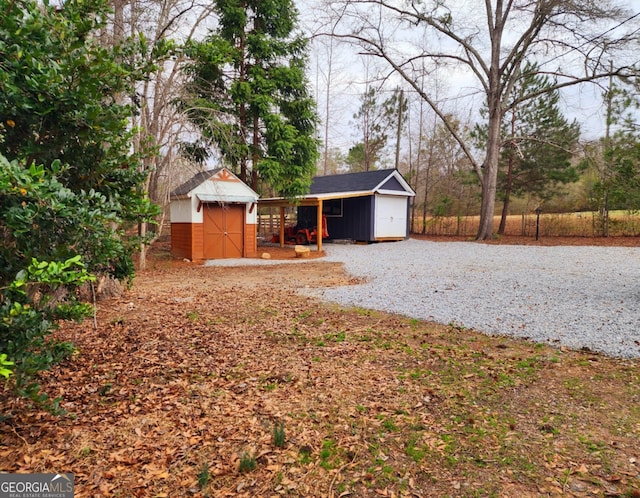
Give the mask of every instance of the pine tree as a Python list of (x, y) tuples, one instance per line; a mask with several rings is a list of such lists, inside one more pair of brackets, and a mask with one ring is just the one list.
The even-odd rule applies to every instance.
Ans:
[(391, 96), (383, 102), (379, 102), (377, 93), (374, 87), (369, 87), (361, 97), (361, 104), (359, 110), (354, 114), (355, 124), (362, 134), (362, 140), (350, 148), (346, 161), (350, 167), (351, 171), (367, 171), (375, 169), (382, 158), (383, 151), (387, 145), (390, 133), (395, 133), (398, 125), (398, 116), (401, 112), (405, 112), (407, 108), (406, 100), (403, 100), (401, 90), (397, 87)]
[[(498, 192), (504, 202), (498, 234), (503, 234), (512, 196), (532, 195), (543, 201), (557, 194), (559, 185), (577, 181), (578, 173), (571, 160), (580, 132), (579, 126), (575, 121), (570, 123), (562, 114), (559, 107), (559, 92), (550, 90), (553, 84), (547, 77), (539, 75), (539, 70), (535, 65), (527, 63), (523, 68), (517, 84), (511, 97), (502, 127), (502, 142), (498, 180)], [(519, 103), (523, 96), (539, 93), (538, 98), (530, 99), (524, 104)], [(476, 129), (476, 137), (486, 137), (486, 132)]]
[(202, 134), (202, 141), (190, 147), (191, 152), (206, 160), (214, 149), (220, 153), (228, 165), (256, 190), (260, 190), (259, 179), (265, 183), (265, 187), (286, 197), (293, 197), (308, 192), (318, 156), (318, 144), (314, 136), (317, 119), (314, 102), (308, 93), (305, 75), (307, 41), (295, 33), (297, 12), (291, 0), (216, 0), (216, 11), (219, 16), (219, 28), (202, 42), (189, 44), (187, 51), (194, 61), (188, 68), (189, 80), (186, 97), (183, 103), (190, 118)]

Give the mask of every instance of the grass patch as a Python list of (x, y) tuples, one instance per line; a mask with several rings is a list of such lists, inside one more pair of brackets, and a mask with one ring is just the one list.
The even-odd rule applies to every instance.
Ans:
[(250, 472), (254, 471), (257, 467), (257, 461), (254, 455), (246, 452), (242, 452), (240, 456), (239, 465), (238, 469), (241, 474)]
[(284, 422), (279, 422), (274, 425), (273, 429), (273, 433), (272, 437), (274, 446), (278, 448), (283, 448), (286, 444), (286, 435), (284, 427)]

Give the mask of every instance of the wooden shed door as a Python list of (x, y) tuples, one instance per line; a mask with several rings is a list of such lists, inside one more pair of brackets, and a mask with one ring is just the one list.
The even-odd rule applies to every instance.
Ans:
[(243, 224), (245, 212), (245, 207), (242, 205), (226, 205), (222, 206), (214, 204), (206, 204), (203, 206), (204, 236), (204, 259), (237, 258), (243, 257)]

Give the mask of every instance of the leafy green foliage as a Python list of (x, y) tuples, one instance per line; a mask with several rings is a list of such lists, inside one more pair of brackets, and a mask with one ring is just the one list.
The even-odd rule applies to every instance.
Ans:
[(0, 229), (3, 241), (0, 251), (0, 284), (6, 284), (33, 258), (45, 259), (55, 261), (65, 260), (79, 254), (87, 260), (93, 261), (92, 271), (109, 273), (126, 277), (132, 273), (131, 259), (127, 257), (127, 247), (118, 224), (121, 220), (117, 209), (104, 194), (94, 191), (75, 193), (60, 183), (59, 177), (68, 169), (55, 160), (48, 168), (33, 164), (28, 168), (17, 161), (10, 162), (0, 155)]
[(33, 0), (0, 0), (0, 135), (0, 320), (0, 351), (15, 364), (9, 382), (17, 393), (56, 410), (58, 401), (41, 392), (36, 375), (69, 355), (73, 346), (52, 339), (51, 334), (60, 320), (79, 320), (91, 314), (91, 307), (77, 301), (75, 287), (90, 279), (89, 272), (106, 274), (125, 280), (133, 276), (132, 254), (140, 240), (128, 230), (135, 223), (150, 220), (157, 211), (144, 196), (141, 161), (151, 150), (133, 153), (132, 138), (136, 130), (130, 128), (130, 119), (136, 109), (126, 103), (128, 95), (135, 95), (134, 83), (145, 77), (151, 66), (141, 58), (150, 52), (143, 37), (118, 46), (108, 47), (100, 46), (98, 33), (105, 25), (110, 8), (107, 0), (69, 0), (59, 7)]
[[(144, 50), (144, 39), (111, 49), (100, 46), (95, 37), (96, 30), (103, 26), (108, 12), (108, 5), (104, 0), (69, 1), (60, 9), (30, 0), (0, 0), (3, 15), (0, 19), (0, 153), (10, 161), (17, 160), (29, 173), (21, 173), (16, 166), (0, 180), (0, 188), (17, 187), (10, 199), (2, 198), (0, 210), (11, 215), (10, 226), (4, 226), (5, 247), (16, 253), (4, 253), (0, 266), (13, 276), (22, 263), (34, 256), (44, 260), (64, 259), (73, 254), (83, 254), (92, 271), (107, 273), (125, 279), (134, 273), (130, 255), (137, 240), (127, 240), (124, 223), (134, 223), (151, 217), (156, 211), (145, 198), (139, 187), (144, 179), (140, 166), (140, 156), (131, 153), (131, 138), (134, 130), (128, 129), (128, 119), (135, 109), (123, 103), (124, 96), (131, 94), (135, 80), (143, 77), (146, 66), (138, 67), (137, 54)], [(43, 190), (34, 188), (48, 174), (53, 180)], [(15, 192), (22, 192), (25, 197), (19, 200)], [(28, 242), (19, 240), (30, 233)], [(9, 167), (3, 160), (3, 170)]]
[[(537, 75), (538, 68), (534, 65), (526, 64), (523, 70), (523, 75), (513, 98), (512, 110), (504, 126), (509, 130), (507, 134), (507, 145), (504, 149), (502, 161), (512, 165), (511, 178), (503, 172), (498, 176), (504, 192), (508, 187), (515, 195), (532, 194), (543, 200), (555, 194), (559, 185), (574, 182), (578, 179), (578, 173), (571, 163), (572, 155), (580, 134), (580, 127), (575, 121), (570, 123), (562, 114), (559, 107), (559, 91), (550, 91), (552, 84), (548, 77)], [(517, 99), (530, 93), (543, 92), (540, 97), (528, 101), (526, 105), (518, 104)]]
[(608, 127), (610, 131), (599, 144), (593, 145), (586, 157), (585, 166), (595, 172), (595, 179), (591, 193), (592, 207), (602, 212), (606, 212), (612, 209), (631, 209), (635, 210), (640, 208), (640, 133), (636, 122), (637, 116), (637, 110), (640, 105), (637, 95), (637, 88), (626, 86), (622, 84), (614, 85), (606, 92), (605, 98), (608, 103)]
[(387, 145), (389, 133), (397, 131), (398, 107), (401, 106), (404, 113), (407, 109), (407, 101), (402, 99), (402, 94), (399, 88), (395, 89), (392, 95), (383, 102), (379, 102), (375, 87), (370, 87), (361, 97), (361, 103), (360, 107), (353, 117), (356, 125), (362, 133), (362, 142), (357, 143), (349, 149), (346, 161), (352, 172), (375, 170), (382, 157), (383, 151)]
[(3, 353), (4, 354), (0, 354), (0, 376), (7, 378), (13, 373), (13, 371), (7, 367), (14, 365), (14, 362), (8, 361), (7, 359), (7, 355)]
[(49, 408), (57, 409), (58, 400), (51, 401), (46, 394), (40, 392), (40, 386), (37, 381), (37, 373), (49, 368), (69, 355), (74, 350), (71, 344), (55, 340), (50, 337), (59, 320), (79, 320), (91, 315), (93, 311), (91, 306), (78, 301), (74, 290), (80, 285), (95, 278), (86, 272), (79, 255), (62, 262), (45, 262), (34, 259), (26, 269), (19, 272), (11, 284), (3, 288), (0, 294), (0, 350), (4, 352), (2, 356), (11, 358), (14, 368), (10, 382), (17, 393)]
[[(573, 150), (579, 138), (580, 128), (575, 121), (570, 123), (562, 114), (559, 107), (559, 92), (551, 90), (553, 83), (547, 76), (539, 76), (537, 65), (526, 63), (522, 69), (520, 77), (509, 99), (509, 110), (505, 115), (502, 125), (502, 145), (497, 189), (507, 203), (511, 195), (520, 196), (530, 194), (542, 200), (548, 199), (558, 193), (558, 186), (578, 180), (578, 173), (571, 161)], [(487, 138), (487, 128), (476, 127), (473, 134), (478, 144), (482, 146)], [(540, 94), (538, 98), (528, 99), (523, 104), (522, 99), (531, 94)]]
[(185, 146), (183, 150), (191, 153), (191, 157), (201, 160), (209, 156), (211, 147), (217, 149), (230, 167), (259, 191), (259, 179), (267, 189), (290, 198), (308, 192), (318, 156), (317, 143), (314, 134), (317, 118), (314, 103), (308, 92), (305, 77), (305, 59), (306, 41), (293, 33), (298, 15), (291, 0), (251, 1), (240, 4), (231, 0), (217, 0), (216, 10), (220, 17), (220, 28), (203, 41), (187, 45), (184, 49), (193, 62), (186, 68), (189, 76), (188, 95), (182, 104), (190, 119), (202, 133), (202, 140)]

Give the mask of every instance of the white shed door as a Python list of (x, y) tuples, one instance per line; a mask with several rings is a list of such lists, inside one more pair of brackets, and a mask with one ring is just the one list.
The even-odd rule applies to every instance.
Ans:
[(377, 195), (375, 198), (375, 214), (374, 235), (375, 239), (394, 238), (405, 238), (407, 234), (407, 198), (403, 196), (387, 196)]

